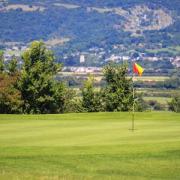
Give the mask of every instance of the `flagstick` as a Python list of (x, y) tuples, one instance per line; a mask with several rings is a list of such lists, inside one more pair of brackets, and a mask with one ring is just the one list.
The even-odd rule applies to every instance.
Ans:
[(135, 127), (134, 123), (135, 119), (135, 94), (134, 81), (134, 77), (136, 72), (139, 76), (141, 76), (144, 70), (141, 66), (135, 63), (134, 62), (133, 67), (132, 81), (133, 83), (133, 107), (132, 112), (133, 110), (132, 115), (132, 130), (133, 132), (135, 130), (134, 125)]
[(133, 78), (132, 76), (133, 84), (133, 106), (132, 119), (132, 131), (134, 131), (134, 127), (135, 113), (135, 96), (134, 83), (134, 71), (133, 74)]

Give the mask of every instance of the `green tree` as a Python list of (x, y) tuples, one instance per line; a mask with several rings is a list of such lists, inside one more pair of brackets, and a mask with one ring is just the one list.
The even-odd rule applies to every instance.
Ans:
[(68, 102), (66, 108), (66, 112), (71, 113), (76, 113), (87, 112), (87, 111), (82, 105), (82, 100), (78, 97), (73, 98), (69, 103)]
[(18, 69), (17, 71), (17, 60), (14, 56), (11, 61), (9, 63), (7, 67), (9, 75), (15, 75), (13, 74), (17, 73)]
[(180, 111), (180, 95), (175, 95), (172, 100), (169, 104), (169, 110), (179, 113)]
[(94, 86), (94, 78), (93, 76), (89, 76), (89, 78), (84, 83), (84, 85), (82, 89), (82, 105), (84, 109), (88, 112), (98, 112), (103, 110), (103, 104), (101, 100), (102, 98), (101, 99), (101, 94), (100, 92), (96, 92)]
[(0, 113), (17, 113), (21, 113), (22, 111), (22, 106), (23, 102), (22, 100), (20, 91), (19, 91), (14, 87), (17, 81), (18, 76), (17, 74), (13, 76), (9, 76), (8, 74), (2, 73), (4, 74), (0, 74)]
[(22, 70), (21, 76), (18, 83), (18, 88), (22, 95), (23, 101), (24, 99), (23, 111), (26, 113), (62, 113), (67, 100), (66, 97), (67, 97), (66, 93), (67, 93), (66, 87), (63, 83), (55, 81), (55, 76), (57, 72), (62, 68), (55, 63), (55, 59), (53, 53), (49, 50), (48, 50), (43, 42), (34, 41), (31, 45), (29, 49), (25, 51), (22, 57), (24, 64)]
[(3, 51), (0, 51), (0, 72), (1, 74), (4, 70), (4, 55)]
[(12, 76), (10, 75), (5, 71), (5, 67), (3, 53), (4, 52), (0, 51), (0, 113), (21, 113), (21, 109), (23, 101), (22, 101), (21, 97), (21, 93), (15, 87), (15, 85), (17, 81), (18, 77), (18, 73), (17, 73)]
[(135, 98), (135, 111), (142, 112), (148, 110), (150, 108), (148, 103), (143, 99), (142, 94), (137, 95), (135, 92), (136, 97)]
[(104, 74), (107, 85), (103, 91), (105, 104), (106, 106), (106, 111), (129, 111), (132, 109), (133, 103), (133, 92), (132, 79), (127, 77), (128, 69), (127, 65), (120, 65), (109, 63), (104, 69)]

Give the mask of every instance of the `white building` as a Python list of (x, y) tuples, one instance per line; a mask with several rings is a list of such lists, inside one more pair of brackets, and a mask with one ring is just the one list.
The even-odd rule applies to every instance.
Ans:
[(85, 55), (80, 55), (80, 63), (84, 63), (85, 61)]
[(173, 60), (172, 64), (179, 68), (180, 66), (180, 56), (178, 56)]
[(131, 58), (128, 56), (122, 56), (122, 60), (125, 61), (127, 61)]

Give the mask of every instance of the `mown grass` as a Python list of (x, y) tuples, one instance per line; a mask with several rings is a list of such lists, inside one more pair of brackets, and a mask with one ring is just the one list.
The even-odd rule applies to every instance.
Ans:
[(146, 113), (136, 113), (135, 132), (131, 131), (131, 113), (108, 113), (76, 114), (54, 115), (0, 115), (0, 179), (92, 179), (135, 179), (139, 180), (144, 179), (180, 179), (180, 114), (164, 112), (148, 112)]

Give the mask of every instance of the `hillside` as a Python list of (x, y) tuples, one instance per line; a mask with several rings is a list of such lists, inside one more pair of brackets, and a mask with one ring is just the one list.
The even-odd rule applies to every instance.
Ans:
[[(87, 61), (84, 65), (92, 65), (101, 66), (110, 58), (112, 54), (119, 55), (123, 55), (131, 57), (135, 55), (141, 57), (141, 53), (146, 53), (146, 55), (162, 57), (166, 59), (168, 57), (174, 58), (176, 56), (180, 55), (179, 47), (180, 41), (180, 34), (179, 30), (180, 26), (180, 11), (179, 13), (180, 4), (178, 0), (171, 2), (167, 0), (152, 0), (148, 1), (142, 0), (120, 0), (101, 1), (65, 0), (36, 0), (38, 1), (33, 0), (30, 2), (26, 0), (5, 0), (0, 2), (0, 14), (1, 18), (0, 25), (0, 45), (2, 49), (10, 46), (27, 46), (28, 43), (34, 40), (44, 40), (48, 46), (55, 50), (58, 60), (65, 63), (65, 65), (79, 65), (79, 55), (82, 53), (88, 54)], [(155, 53), (151, 53), (156, 49), (160, 50)], [(160, 49), (166, 48), (165, 52)]]

